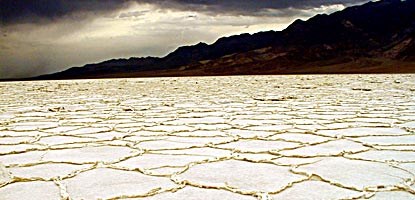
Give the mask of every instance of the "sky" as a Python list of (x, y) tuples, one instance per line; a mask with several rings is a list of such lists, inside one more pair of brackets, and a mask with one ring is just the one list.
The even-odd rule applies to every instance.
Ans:
[(162, 57), (175, 50), (180, 46), (196, 44), (200, 42), (211, 44), (221, 37), (244, 33), (252, 33), (271, 30), (282, 30), (297, 19), (305, 20), (317, 14), (324, 13), (332, 13), (349, 6), (365, 3), (369, 0), (0, 0), (0, 78), (16, 78), (29, 77), (61, 71), (71, 67), (118, 58), (157, 56)]

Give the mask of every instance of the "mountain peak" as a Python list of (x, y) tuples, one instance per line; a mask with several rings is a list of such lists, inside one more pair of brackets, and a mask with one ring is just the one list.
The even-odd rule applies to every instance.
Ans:
[[(211, 45), (201, 42), (195, 45), (180, 47), (173, 52), (162, 58), (150, 58), (114, 59), (101, 63), (68, 70), (60, 73), (38, 77), (42, 79), (82, 78), (121, 77), (188, 75), (223, 75), (246, 74), (312, 73), (351, 73), (362, 72), (366, 73), (383, 72), (415, 72), (415, 64), (408, 61), (415, 61), (415, 0), (383, 0), (347, 8), (329, 15), (325, 14), (319, 14), (305, 21), (299, 19), (295, 21), (283, 31), (269, 31), (252, 34), (243, 34), (221, 38)], [(401, 63), (406, 67), (394, 69), (390, 63)]]

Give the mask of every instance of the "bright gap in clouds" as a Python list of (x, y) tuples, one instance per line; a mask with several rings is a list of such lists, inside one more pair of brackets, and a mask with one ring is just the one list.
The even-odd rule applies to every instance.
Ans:
[(81, 66), (85, 64), (121, 57), (163, 56), (174, 50), (179, 46), (195, 44), (199, 42), (212, 43), (221, 37), (244, 33), (253, 33), (270, 30), (281, 30), (285, 28), (296, 19), (306, 19), (318, 13), (331, 13), (345, 8), (342, 4), (300, 10), (291, 8), (281, 10), (273, 9), (263, 10), (253, 15), (228, 14), (178, 10), (163, 8), (150, 4), (143, 4), (133, 3), (128, 8), (102, 16), (86, 16), (84, 20), (74, 20), (67, 18), (51, 23), (41, 25), (21, 24), (8, 27), (7, 36), (0, 39), (0, 78), (25, 77), (60, 71), (72, 66)]

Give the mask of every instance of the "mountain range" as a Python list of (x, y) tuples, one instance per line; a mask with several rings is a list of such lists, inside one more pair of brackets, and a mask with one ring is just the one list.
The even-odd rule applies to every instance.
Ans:
[(82, 67), (74, 67), (61, 72), (30, 78), (28, 80), (49, 79), (107, 78), (136, 77), (229, 75), (295, 74), (342, 73), (415, 73), (415, 0), (381, 0), (347, 8), (329, 15), (325, 14), (319, 14), (306, 21), (298, 20), (294, 22), (283, 31), (270, 31), (253, 34), (244, 34), (221, 38), (211, 45), (201, 43), (191, 46), (183, 46), (163, 58), (154, 57), (119, 59), (114, 59), (99, 63), (86, 65)]

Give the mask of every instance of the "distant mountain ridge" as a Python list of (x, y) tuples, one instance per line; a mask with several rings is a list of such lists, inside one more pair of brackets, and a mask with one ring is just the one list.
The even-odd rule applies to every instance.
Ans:
[(183, 46), (163, 58), (149, 57), (143, 58), (115, 59), (95, 64), (89, 64), (82, 67), (74, 67), (58, 73), (40, 76), (30, 79), (61, 79), (160, 76), (183, 76), (265, 74), (329, 73), (415, 73), (415, 0), (385, 0), (374, 2), (370, 2), (360, 6), (350, 7), (338, 12), (329, 15), (323, 14), (317, 15), (306, 21), (297, 20), (283, 31), (270, 31), (253, 34), (243, 34), (229, 37), (221, 38), (211, 45), (200, 43), (193, 46)]

